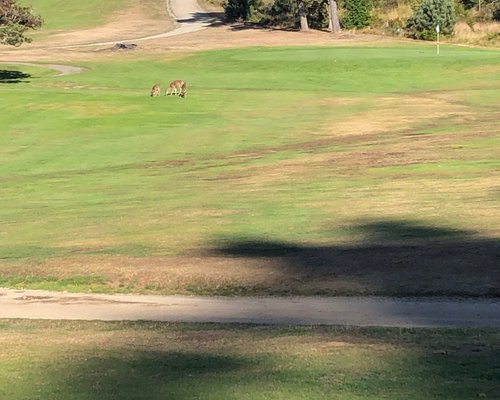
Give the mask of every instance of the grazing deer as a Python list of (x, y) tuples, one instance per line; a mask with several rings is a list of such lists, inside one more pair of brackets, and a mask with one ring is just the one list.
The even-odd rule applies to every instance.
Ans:
[(156, 84), (152, 87), (151, 92), (151, 97), (154, 97), (159, 96), (161, 91), (160, 84)]
[(187, 87), (186, 83), (182, 80), (173, 80), (169, 85), (165, 93), (165, 96), (170, 95), (178, 95), (181, 97), (186, 97), (187, 91)]

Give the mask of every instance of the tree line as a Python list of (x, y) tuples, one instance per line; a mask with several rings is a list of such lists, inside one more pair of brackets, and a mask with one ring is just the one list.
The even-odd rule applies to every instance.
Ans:
[(473, 18), (477, 20), (500, 20), (500, 0), (224, 0), (223, 4), (226, 20), (230, 22), (241, 20), (260, 24), (266, 26), (271, 26), (304, 30), (312, 29), (329, 29), (333, 32), (339, 32), (341, 27), (347, 29), (361, 29), (375, 25), (376, 19), (372, 12), (374, 7), (388, 10), (404, 3), (411, 5), (414, 13), (405, 21), (397, 20), (393, 31), (403, 32), (406, 36), (417, 39), (434, 40), (437, 34), (436, 29), (438, 25), (441, 35), (451, 35), (459, 17), (464, 18), (469, 25)]
[[(220, 1), (224, 8), (226, 20), (230, 22), (239, 20), (252, 22), (267, 26), (298, 29), (305, 31), (309, 29), (329, 29), (333, 32), (339, 32), (341, 27), (348, 29), (369, 27), (374, 21), (372, 10), (374, 5), (379, 7), (395, 5), (406, 1), (413, 5), (413, 13), (405, 22), (397, 21), (394, 28), (415, 39), (434, 40), (437, 34), (437, 25), (442, 35), (451, 35), (459, 15), (470, 19), (470, 10), (477, 10), (475, 18), (500, 21), (500, 0), (211, 0), (216, 2)], [(25, 33), (30, 29), (39, 29), (43, 21), (41, 16), (34, 14), (32, 7), (18, 5), (16, 0), (0, 0), (0, 44), (4, 44), (17, 46), (32, 40)]]

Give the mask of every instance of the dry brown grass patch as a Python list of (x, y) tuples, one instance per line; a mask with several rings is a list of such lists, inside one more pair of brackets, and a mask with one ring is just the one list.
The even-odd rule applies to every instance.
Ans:
[(458, 22), (455, 27), (454, 35), (450, 40), (455, 43), (462, 43), (500, 47), (500, 22), (486, 22), (474, 23), (472, 26), (464, 22)]
[[(368, 111), (359, 112), (341, 121), (327, 119), (318, 125), (315, 135), (321, 139), (266, 148), (238, 158), (238, 154), (225, 155), (233, 165), (273, 153), (293, 150), (299, 152), (295, 158), (281, 161), (273, 161), (272, 165), (242, 167), (236, 171), (220, 173), (218, 179), (231, 179), (245, 184), (248, 189), (241, 190), (255, 190), (260, 186), (275, 182), (282, 182), (307, 176), (312, 172), (316, 174), (320, 168), (323, 175), (334, 169), (337, 174), (358, 173), (364, 169), (388, 166), (397, 166), (434, 162), (441, 160), (456, 158), (460, 151), (450, 146), (461, 139), (466, 140), (472, 137), (477, 137), (477, 133), (466, 131), (458, 133), (450, 132), (435, 135), (431, 134), (413, 135), (419, 131), (442, 126), (444, 121), (449, 124), (474, 124), (484, 122), (482, 117), (463, 103), (463, 94), (455, 92), (383, 97), (377, 100), (377, 105)], [(324, 108), (338, 106), (340, 99), (322, 99), (317, 102)], [(351, 150), (350, 145), (356, 145)]]
[(151, 11), (151, 6), (150, 2), (132, 2), (130, 7), (125, 10), (120, 11), (111, 16), (105, 25), (92, 28), (68, 32), (64, 32), (53, 34), (42, 41), (43, 44), (50, 43), (50, 45), (61, 45), (85, 43), (90, 43), (100, 41), (122, 41), (164, 32), (173, 29), (174, 24), (170, 19), (165, 9), (156, 9), (156, 14)]

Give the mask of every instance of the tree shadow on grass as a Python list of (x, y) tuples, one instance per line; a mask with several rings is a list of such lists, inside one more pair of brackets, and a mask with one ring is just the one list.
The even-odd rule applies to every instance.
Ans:
[(317, 246), (299, 243), (286, 243), (265, 238), (249, 239), (228, 239), (217, 241), (209, 251), (212, 255), (259, 260), (263, 266), (274, 266), (282, 272), (278, 281), (269, 281), (275, 294), (303, 294), (306, 287), (308, 294), (331, 295), (346, 295), (355, 294), (405, 296), (409, 295), (484, 296), (500, 297), (500, 239), (479, 237), (472, 232), (419, 224), (411, 221), (383, 221), (372, 221), (348, 228), (354, 237), (362, 236), (363, 240), (355, 245), (333, 245)]
[(226, 22), (224, 12), (197, 12), (191, 14), (190, 18), (180, 18), (176, 19), (177, 22), (186, 24), (197, 23), (202, 23), (207, 24), (207, 26), (213, 27), (228, 26), (233, 31), (243, 31), (252, 30), (273, 31), (299, 32), (299, 29), (295, 28), (280, 27), (255, 23), (246, 21), (238, 22)]
[[(478, 397), (481, 393), (487, 398), (493, 398), (497, 384), (499, 362), (498, 333), (483, 331), (426, 331), (391, 329), (368, 329), (324, 327), (288, 328), (209, 325), (197, 328), (202, 332), (213, 332), (225, 340), (219, 354), (215, 354), (218, 347), (202, 341), (210, 339), (201, 335), (178, 343), (179, 351), (160, 351), (161, 344), (151, 344), (151, 350), (144, 350), (148, 345), (147, 340), (119, 345), (108, 336), (111, 346), (73, 350), (67, 342), (64, 347), (71, 353), (70, 357), (61, 356), (44, 365), (35, 358), (29, 368), (24, 371), (26, 381), (21, 386), (26, 388), (23, 398), (101, 400), (213, 399), (266, 398), (312, 399), (349, 398), (384, 398), (425, 400), (444, 399), (464, 400)], [(239, 351), (238, 348), (251, 348), (253, 341), (260, 342), (259, 352)], [(180, 331), (187, 328), (185, 324), (168, 328)], [(165, 349), (176, 346), (165, 337)], [(125, 330), (120, 333), (118, 341), (127, 337)], [(143, 322), (145, 329), (155, 329), (151, 324)], [(282, 350), (274, 348), (274, 341), (282, 346)], [(310, 352), (315, 346), (323, 350)], [(68, 327), (69, 341), (73, 334)], [(36, 373), (27, 380), (33, 369)]]
[(176, 22), (189, 24), (190, 23), (204, 23), (211, 27), (215, 27), (224, 25), (224, 13), (220, 12), (196, 12), (191, 14), (190, 18), (182, 18), (176, 19)]
[(46, 373), (51, 384), (46, 390), (43, 398), (58, 399), (61, 393), (68, 395), (77, 394), (79, 399), (98, 399), (103, 400), (132, 399), (136, 400), (141, 399), (153, 400), (158, 399), (174, 399), (178, 400), (199, 399), (205, 398), (204, 394), (208, 394), (217, 389), (216, 385), (221, 376), (239, 375), (249, 362), (237, 357), (198, 352), (142, 351), (132, 347), (127, 352), (124, 348), (116, 351), (103, 349), (103, 355), (98, 357), (91, 357), (75, 365), (69, 365), (61, 371), (60, 365), (52, 365), (48, 366)]
[(300, 32), (300, 29), (291, 27), (282, 27), (249, 22), (245, 21), (246, 22), (237, 22), (229, 24), (231, 30), (236, 32), (241, 31), (247, 31), (254, 30), (261, 31), (271, 31), (294, 32)]
[(20, 71), (12, 70), (6, 70), (0, 69), (0, 84), (12, 84), (24, 82), (27, 79), (31, 77), (31, 75)]

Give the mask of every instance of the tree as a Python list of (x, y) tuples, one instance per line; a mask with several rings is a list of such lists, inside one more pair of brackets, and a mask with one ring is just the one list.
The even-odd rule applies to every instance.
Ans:
[(450, 35), (453, 33), (455, 24), (457, 19), (456, 17), (454, 5), (452, 0), (423, 0), (422, 4), (417, 8), (412, 16), (408, 19), (406, 27), (407, 31), (407, 35), (416, 39), (429, 40), (436, 40), (437, 37), (436, 26), (439, 25), (440, 31), (443, 35)]
[(338, 21), (336, 2), (335, 0), (275, 0), (271, 1), (253, 0), (226, 0), (224, 4), (226, 17), (228, 21), (240, 20), (256, 22), (266, 26), (278, 26), (282, 28), (298, 28), (302, 31), (308, 31), (309, 28), (316, 29), (324, 29), (328, 27), (329, 20), (334, 20), (330, 24), (330, 28), (335, 32), (340, 32), (340, 25)]
[(298, 0), (298, 13), (300, 21), (300, 30), (303, 31), (308, 31), (309, 29), (307, 18), (307, 8), (305, 2), (305, 0)]
[(337, 10), (337, 4), (335, 0), (328, 0), (329, 10), (329, 17), (330, 23), (329, 21), (330, 28), (333, 33), (337, 33), (340, 32), (340, 25)]
[(31, 7), (20, 6), (16, 4), (16, 0), (0, 0), (0, 44), (4, 44), (18, 46), (25, 42), (31, 42), (31, 39), (25, 36), (25, 32), (29, 29), (36, 29), (42, 26), (42, 18), (39, 16), (34, 14)]

